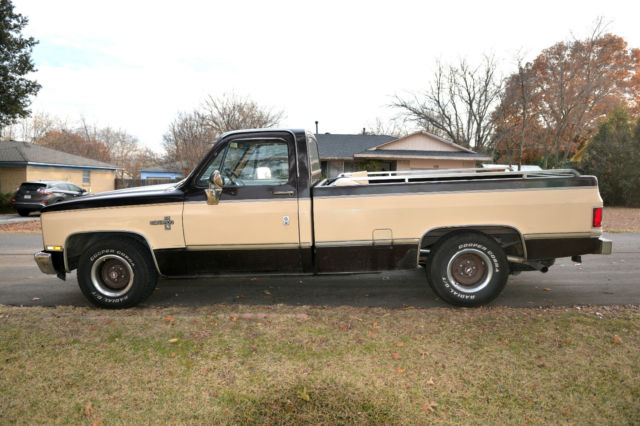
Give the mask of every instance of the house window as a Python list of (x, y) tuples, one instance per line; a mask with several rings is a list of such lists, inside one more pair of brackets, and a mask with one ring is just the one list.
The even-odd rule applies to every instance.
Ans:
[(82, 184), (85, 185), (89, 185), (91, 184), (90, 177), (90, 171), (88, 170), (83, 170), (82, 180)]

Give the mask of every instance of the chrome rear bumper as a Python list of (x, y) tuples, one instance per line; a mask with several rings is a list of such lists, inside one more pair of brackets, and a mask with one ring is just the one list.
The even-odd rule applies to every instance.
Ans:
[(599, 249), (597, 253), (594, 254), (597, 254), (608, 255), (612, 254), (612, 241), (601, 237), (599, 239)]
[(42, 273), (47, 274), (58, 274), (54, 267), (52, 257), (50, 253), (40, 251), (35, 253), (34, 257), (37, 264)]

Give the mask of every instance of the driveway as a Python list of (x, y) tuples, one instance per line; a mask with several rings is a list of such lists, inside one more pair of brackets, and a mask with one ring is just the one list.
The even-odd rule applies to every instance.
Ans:
[[(357, 275), (281, 277), (241, 277), (196, 279), (160, 280), (157, 289), (144, 306), (199, 306), (220, 303), (247, 305), (271, 305), (275, 304), (329, 306), (343, 305), (399, 308), (410, 306), (423, 308), (450, 306), (437, 299), (426, 283), (423, 269), (410, 271)], [(511, 277), (505, 290), (491, 305), (517, 307), (627, 304), (640, 305), (640, 233), (618, 233), (605, 235), (614, 241), (614, 254), (610, 256), (583, 255), (583, 264), (575, 264), (567, 259), (560, 259), (547, 273), (527, 272)], [(63, 305), (90, 306), (78, 288), (75, 273), (68, 274), (67, 281), (41, 274), (33, 260), (33, 253), (42, 247), (40, 234), (0, 234), (0, 305), (50, 306)]]

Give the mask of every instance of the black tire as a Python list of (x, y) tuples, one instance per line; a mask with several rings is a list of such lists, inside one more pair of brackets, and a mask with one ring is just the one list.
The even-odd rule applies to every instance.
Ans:
[(21, 216), (24, 217), (28, 216), (30, 212), (29, 210), (21, 209), (17, 209), (17, 213)]
[(486, 304), (498, 296), (506, 284), (509, 273), (508, 263), (505, 253), (495, 240), (484, 234), (469, 232), (455, 234), (438, 243), (427, 260), (426, 267), (427, 281), (436, 294), (445, 301), (454, 305), (471, 307)]
[(77, 277), (80, 289), (90, 302), (99, 307), (113, 309), (126, 308), (134, 306), (148, 298), (156, 287), (158, 275), (148, 249), (135, 240), (124, 239), (119, 241), (110, 239), (93, 245), (79, 258)]

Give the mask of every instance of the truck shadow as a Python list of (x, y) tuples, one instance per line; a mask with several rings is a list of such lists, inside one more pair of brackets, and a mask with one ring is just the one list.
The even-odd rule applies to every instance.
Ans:
[(415, 307), (435, 307), (450, 306), (437, 298), (426, 282), (424, 271), (420, 269), (415, 271), (405, 271), (352, 275), (265, 277), (225, 277), (205, 279), (184, 279), (160, 280), (154, 294), (146, 301), (145, 306), (173, 306), (177, 305), (196, 306), (203, 306), (221, 303), (244, 305), (275, 305), (279, 304), (299, 306), (343, 306), (401, 308), (410, 306)]

